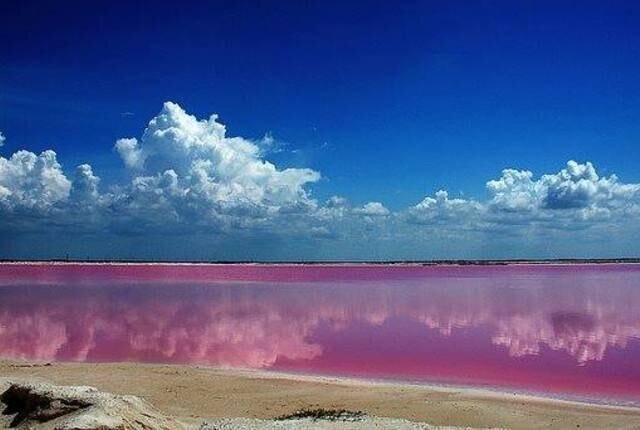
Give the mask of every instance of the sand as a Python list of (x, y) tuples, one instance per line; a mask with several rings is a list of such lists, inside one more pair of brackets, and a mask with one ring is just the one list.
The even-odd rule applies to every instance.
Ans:
[(86, 385), (117, 394), (130, 394), (144, 398), (164, 413), (185, 420), (211, 420), (240, 417), (262, 419), (269, 419), (307, 408), (343, 409), (364, 412), (368, 415), (418, 421), (440, 426), (444, 425), (480, 428), (512, 428), (516, 429), (555, 428), (619, 428), (640, 429), (640, 408), (597, 405), (490, 391), (372, 382), (350, 379), (303, 376), (179, 365), (58, 363), (50, 364), (38, 364), (10, 361), (0, 361), (0, 377), (38, 378), (62, 385)]

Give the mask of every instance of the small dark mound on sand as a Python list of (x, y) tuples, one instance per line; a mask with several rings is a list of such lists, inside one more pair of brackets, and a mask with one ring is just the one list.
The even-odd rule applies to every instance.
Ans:
[(275, 419), (280, 421), (298, 419), (311, 419), (314, 421), (320, 420), (337, 421), (359, 421), (363, 419), (365, 415), (362, 411), (351, 411), (343, 409), (336, 409), (338, 410), (318, 408), (316, 409), (305, 409), (297, 411), (291, 414), (279, 416)]

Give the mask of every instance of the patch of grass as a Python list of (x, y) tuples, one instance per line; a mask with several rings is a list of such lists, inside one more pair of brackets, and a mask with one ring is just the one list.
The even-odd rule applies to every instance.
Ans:
[(315, 409), (303, 409), (290, 414), (280, 416), (275, 419), (278, 420), (305, 419), (309, 418), (315, 421), (319, 420), (338, 421), (359, 421), (366, 415), (360, 411), (351, 411), (343, 409), (329, 409), (317, 408)]

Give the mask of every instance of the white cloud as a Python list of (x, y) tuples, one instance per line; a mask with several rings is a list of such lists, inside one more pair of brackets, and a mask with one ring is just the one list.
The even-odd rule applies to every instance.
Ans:
[(83, 202), (88, 202), (96, 200), (99, 197), (98, 186), (100, 178), (94, 175), (91, 165), (85, 164), (81, 165), (77, 166), (71, 192), (73, 197), (78, 201)]
[(358, 214), (370, 217), (382, 217), (389, 216), (390, 212), (382, 203), (378, 202), (368, 202), (360, 208), (354, 209), (354, 212)]
[(450, 199), (447, 191), (441, 190), (436, 192), (434, 197), (426, 197), (420, 203), (408, 209), (408, 219), (412, 222), (419, 224), (433, 224), (451, 221), (453, 226), (467, 223), (473, 219), (475, 219), (482, 210), (482, 205), (472, 200), (458, 199)]
[[(421, 230), (431, 235), (469, 240), (474, 233), (477, 239), (488, 233), (492, 237), (508, 237), (523, 244), (532, 242), (534, 238), (559, 236), (563, 232), (576, 236), (580, 230), (598, 229), (599, 238), (606, 236), (607, 232), (621, 234), (624, 230), (628, 233), (639, 229), (629, 222), (640, 213), (640, 184), (622, 184), (615, 175), (601, 177), (590, 162), (582, 164), (570, 160), (565, 168), (554, 174), (545, 174), (536, 179), (529, 170), (504, 169), (500, 178), (486, 182), (489, 198), (484, 201), (461, 199), (450, 199), (446, 191), (438, 191), (434, 197), (429, 197), (403, 212), (401, 218), (411, 224), (421, 226)], [(570, 236), (562, 238), (577, 248), (577, 253), (583, 253), (578, 241), (571, 241)]]
[(617, 203), (621, 200), (629, 200), (640, 196), (640, 184), (620, 184), (617, 177), (613, 175), (609, 177), (600, 177), (591, 163), (580, 164), (572, 160), (567, 163), (567, 167), (554, 175), (544, 175), (539, 182), (547, 189), (543, 199), (543, 207), (555, 209), (586, 208), (592, 206), (604, 206)]
[(191, 203), (218, 213), (227, 213), (239, 210), (256, 213), (275, 212), (314, 205), (304, 185), (320, 180), (320, 174), (314, 170), (293, 168), (279, 170), (271, 163), (261, 158), (260, 148), (254, 143), (241, 137), (226, 137), (226, 127), (217, 121), (217, 114), (202, 120), (186, 113), (178, 104), (167, 102), (160, 113), (150, 121), (141, 139), (121, 139), (117, 141), (116, 148), (128, 168), (135, 168), (146, 174), (134, 179), (133, 187), (139, 186), (142, 180), (148, 187), (153, 181), (144, 178), (155, 177), (160, 178), (170, 171), (174, 181), (174, 187), (181, 190), (173, 195), (188, 198)]
[(9, 159), (0, 156), (0, 204), (6, 209), (24, 208), (44, 209), (68, 198), (71, 187), (71, 183), (64, 174), (57, 160), (55, 152), (50, 150), (45, 151), (38, 155), (25, 150), (14, 153)]
[(6, 139), (2, 132), (0, 130), (0, 146), (1, 148), (4, 144)]
[(142, 169), (144, 162), (144, 157), (138, 145), (137, 139), (133, 138), (123, 138), (116, 141), (115, 148), (118, 153), (121, 157), (127, 168), (134, 169)]
[(581, 164), (572, 160), (567, 163), (566, 167), (555, 174), (546, 174), (534, 181), (532, 172), (507, 169), (502, 172), (501, 178), (487, 182), (487, 188), (491, 196), (490, 205), (492, 209), (508, 212), (526, 212), (545, 211), (549, 213), (559, 210), (567, 211), (574, 210), (576, 214), (581, 216), (602, 215), (603, 210), (627, 208), (637, 203), (640, 196), (640, 184), (622, 184), (614, 174), (608, 177), (600, 177), (592, 163), (588, 162)]
[(534, 210), (539, 205), (540, 197), (540, 188), (538, 184), (532, 180), (533, 176), (532, 172), (528, 171), (521, 171), (513, 169), (504, 169), (501, 178), (487, 182), (486, 186), (491, 196), (490, 204), (492, 208), (508, 212), (518, 212)]

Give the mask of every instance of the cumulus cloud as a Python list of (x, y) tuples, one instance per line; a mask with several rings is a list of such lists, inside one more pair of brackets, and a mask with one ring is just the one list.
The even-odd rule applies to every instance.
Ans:
[(96, 200), (99, 196), (98, 185), (100, 181), (100, 178), (94, 175), (92, 167), (86, 163), (81, 165), (77, 166), (72, 187), (72, 195), (77, 201), (84, 202), (90, 202)]
[(1, 148), (4, 144), (6, 139), (2, 132), (0, 130), (0, 146)]
[(368, 202), (360, 208), (356, 208), (354, 212), (368, 217), (384, 217), (390, 214), (390, 212), (382, 203), (378, 202)]
[(15, 153), (8, 159), (0, 156), (0, 204), (5, 209), (12, 210), (18, 208), (45, 209), (68, 198), (71, 187), (71, 183), (64, 174), (54, 151), (48, 150), (38, 155), (31, 152), (22, 150)]
[(178, 104), (167, 102), (160, 113), (150, 121), (140, 140), (133, 138), (117, 140), (116, 148), (127, 168), (140, 170), (145, 175), (136, 177), (132, 185), (133, 190), (140, 191), (141, 187), (148, 191), (150, 187), (161, 187), (150, 192), (164, 196), (181, 197), (181, 204), (189, 204), (216, 214), (244, 212), (249, 215), (262, 215), (295, 208), (301, 209), (313, 204), (304, 185), (320, 180), (320, 174), (312, 169), (300, 168), (277, 169), (275, 165), (261, 158), (260, 148), (252, 141), (239, 137), (227, 137), (225, 126), (219, 122), (216, 114), (201, 120), (188, 114)]
[(592, 163), (588, 162), (583, 164), (570, 160), (564, 169), (555, 174), (546, 174), (534, 181), (532, 172), (507, 169), (502, 172), (502, 178), (487, 182), (487, 188), (492, 197), (490, 202), (493, 208), (500, 210), (514, 212), (539, 210), (543, 209), (554, 210), (620, 207), (620, 206), (637, 204), (640, 193), (640, 184), (621, 184), (616, 176), (600, 177)]
[(123, 138), (116, 141), (115, 148), (125, 164), (127, 168), (134, 169), (141, 169), (143, 165), (144, 161), (143, 155), (138, 145), (137, 139), (133, 138)]
[(459, 198), (450, 199), (447, 191), (441, 190), (436, 192), (434, 197), (426, 197), (419, 203), (408, 210), (408, 216), (411, 221), (420, 224), (424, 224), (441, 223), (449, 221), (461, 222), (468, 222), (477, 217), (482, 210), (482, 205), (472, 200), (458, 199)]
[(529, 171), (521, 171), (513, 169), (504, 169), (499, 179), (487, 182), (486, 186), (491, 196), (490, 204), (492, 208), (508, 212), (514, 212), (529, 211), (533, 210), (539, 206), (540, 186), (532, 180), (534, 174)]
[[(173, 102), (166, 102), (139, 137), (127, 137), (116, 140), (114, 145), (129, 179), (123, 183), (103, 183), (90, 164), (81, 164), (66, 174), (53, 151), (45, 151), (38, 155), (28, 151), (18, 151), (8, 158), (0, 157), (0, 211), (3, 218), (2, 229), (19, 224), (33, 230), (64, 226), (70, 233), (82, 226), (83, 231), (101, 231), (123, 236), (132, 234), (155, 235), (170, 233), (201, 235), (223, 235), (237, 241), (256, 240), (260, 243), (300, 243), (308, 239), (308, 250), (332, 241), (343, 245), (326, 245), (331, 256), (342, 253), (346, 244), (352, 247), (351, 258), (367, 258), (374, 249), (391, 249), (388, 242), (414, 244), (406, 247), (421, 251), (424, 238), (448, 238), (442, 244), (451, 246), (453, 237), (468, 246), (472, 237), (482, 241), (486, 234), (520, 237), (525, 231), (529, 238), (562, 232), (572, 235), (574, 231), (600, 228), (602, 235), (614, 231), (635, 231), (629, 221), (640, 217), (640, 183), (623, 183), (616, 175), (602, 176), (591, 162), (570, 161), (559, 172), (537, 175), (528, 170), (504, 169), (499, 177), (486, 183), (487, 199), (453, 198), (443, 189), (405, 209), (391, 211), (379, 200), (355, 207), (344, 197), (334, 196), (321, 203), (312, 196), (312, 185), (322, 179), (319, 172), (309, 168), (279, 168), (266, 158), (278, 144), (269, 133), (260, 141), (230, 135), (216, 115), (198, 119)], [(562, 243), (571, 243), (567, 235)]]
[(591, 163), (580, 164), (574, 161), (569, 161), (566, 168), (555, 175), (544, 175), (541, 180), (546, 189), (543, 201), (543, 205), (547, 208), (556, 209), (579, 208), (585, 208), (596, 205), (605, 206), (633, 200), (640, 196), (640, 184), (620, 184), (616, 176), (600, 177)]

